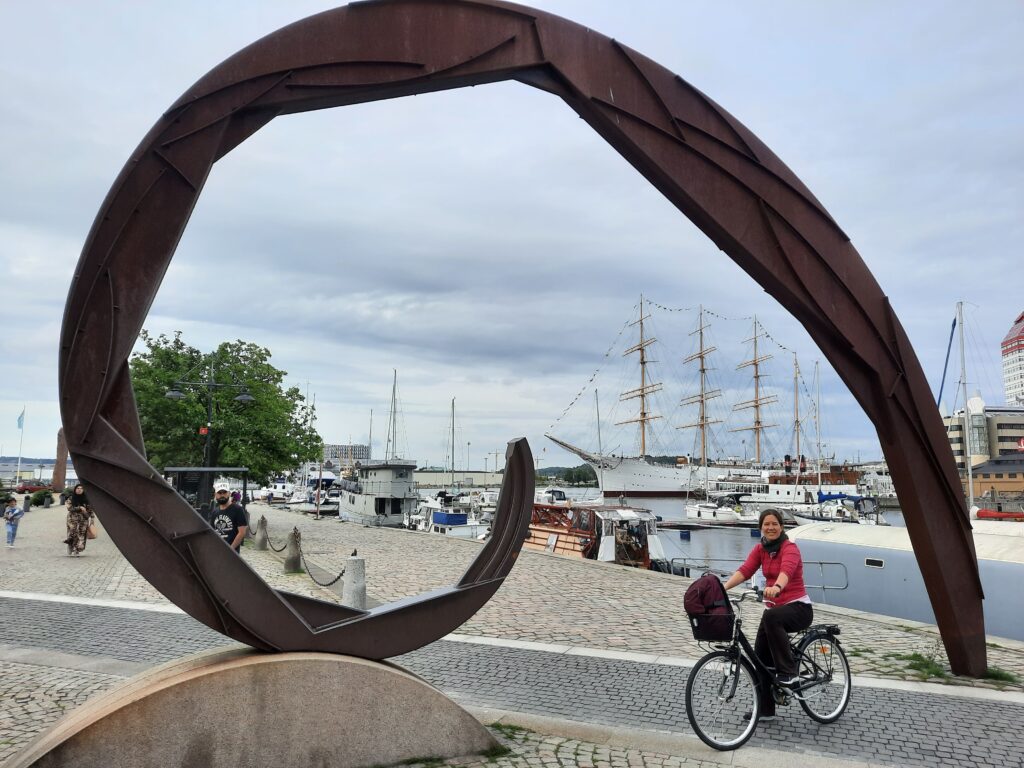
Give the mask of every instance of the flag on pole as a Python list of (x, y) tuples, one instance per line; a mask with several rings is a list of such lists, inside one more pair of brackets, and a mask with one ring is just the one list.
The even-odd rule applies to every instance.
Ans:
[(24, 419), (25, 413), (25, 409), (23, 406), (23, 410), (19, 416), (17, 422), (18, 430), (23, 429)]

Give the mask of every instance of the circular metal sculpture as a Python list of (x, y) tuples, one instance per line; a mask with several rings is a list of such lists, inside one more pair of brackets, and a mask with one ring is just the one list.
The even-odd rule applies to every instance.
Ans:
[[(128, 371), (128, 356), (212, 164), (278, 115), (512, 79), (551, 92), (565, 102), (804, 325), (871, 419), (879, 434), (953, 670), (978, 675), (986, 669), (982, 593), (963, 494), (948, 442), (919, 362), (889, 302), (842, 230), (796, 176), (740, 122), (687, 82), (622, 44), (561, 18), (514, 4), (483, 0), (384, 0), (344, 6), (289, 25), (243, 49), (207, 74), (167, 110), (134, 152), (103, 203), (86, 243), (67, 302), (60, 351), (61, 409), (69, 448), (110, 535), (136, 568), (171, 600), (205, 624), (261, 649), (330, 650), (378, 659), (412, 649), (459, 625), (497, 589), (522, 543), (530, 501), (523, 492), (531, 473), (525, 442), (511, 449), (509, 483), (519, 496), (502, 493), (504, 529), (457, 586), (365, 614), (271, 590), (222, 543), (146, 462)], [(434, 619), (430, 631), (414, 631)]]

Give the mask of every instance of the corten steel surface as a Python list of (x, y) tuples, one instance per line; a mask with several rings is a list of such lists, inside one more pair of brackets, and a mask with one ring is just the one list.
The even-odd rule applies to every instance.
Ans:
[[(461, 0), (401, 0), (355, 4), (309, 17), (257, 41), (214, 68), (168, 109), (134, 152), (107, 196), (90, 232), (67, 303), (60, 356), (61, 405), (66, 435), (74, 460), (111, 535), (137, 568), (174, 602), (205, 623), (259, 647), (330, 649), (374, 657), (396, 653), (385, 634), (348, 642), (351, 633), (317, 628), (339, 620), (338, 610), (271, 591), (237, 560), (161, 482), (145, 460), (126, 362), (166, 268), (213, 163), (278, 115), (512, 79), (558, 95), (765, 289), (801, 321), (877, 427), (953, 670), (978, 675), (985, 670), (983, 598), (963, 494), (945, 433), (918, 360), (888, 300), (843, 231), (799, 179), (741, 123), (690, 84), (625, 45), (558, 17), (508, 3)], [(493, 592), (493, 581), (478, 582), (477, 592)], [(421, 603), (420, 615), (433, 615), (435, 603)], [(453, 593), (444, 604), (461, 616)], [(469, 574), (474, 580), (495, 578), (476, 569)]]

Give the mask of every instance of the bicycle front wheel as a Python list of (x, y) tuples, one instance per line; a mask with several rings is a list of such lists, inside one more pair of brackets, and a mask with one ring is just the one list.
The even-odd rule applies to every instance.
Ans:
[(799, 667), (801, 682), (796, 695), (804, 711), (813, 719), (821, 723), (832, 723), (840, 717), (849, 703), (852, 688), (850, 668), (844, 653), (836, 640), (828, 635), (817, 635), (804, 639), (800, 646)]
[(717, 651), (704, 656), (691, 670), (686, 687), (686, 708), (689, 721), (694, 731), (703, 742), (716, 750), (729, 750), (739, 748), (753, 735), (759, 715), (759, 701), (755, 672), (747, 660), (723, 651)]

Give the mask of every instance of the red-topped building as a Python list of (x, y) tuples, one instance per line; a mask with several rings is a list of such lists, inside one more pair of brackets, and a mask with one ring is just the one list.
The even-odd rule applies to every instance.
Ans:
[(1001, 344), (1004, 390), (1007, 405), (1024, 405), (1024, 313), (1021, 313), (1016, 319)]

